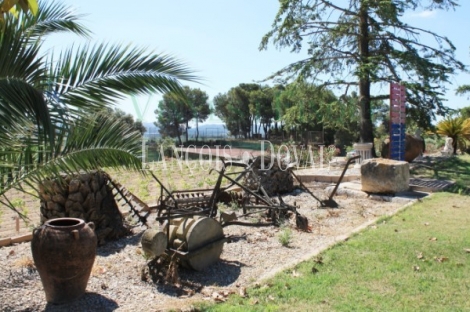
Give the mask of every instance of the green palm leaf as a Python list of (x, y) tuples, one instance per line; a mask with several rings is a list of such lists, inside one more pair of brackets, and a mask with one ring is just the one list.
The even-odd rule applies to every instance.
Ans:
[(436, 126), (436, 133), (442, 135), (447, 136), (453, 139), (454, 154), (456, 154), (458, 146), (465, 147), (466, 145), (465, 139), (470, 139), (470, 118), (466, 119), (461, 117), (446, 117), (445, 119), (439, 122)]
[(11, 78), (0, 78), (0, 122), (7, 131), (0, 132), (0, 137), (2, 140), (2, 146), (10, 146), (14, 143), (16, 138), (11, 134), (21, 134), (29, 122), (34, 122), (36, 125), (37, 137), (49, 141), (47, 142), (53, 145), (54, 129), (51, 123), (48, 107), (42, 93), (37, 89), (22, 80)]
[[(72, 125), (63, 128), (63, 131), (58, 133), (53, 152), (46, 150), (39, 150), (29, 151), (36, 156), (24, 158), (25, 150), (9, 154), (17, 157), (10, 157), (10, 160), (16, 160), (16, 163), (3, 164), (15, 169), (10, 171), (11, 178), (8, 187), (1, 190), (0, 195), (4, 194), (7, 189), (12, 187), (25, 190), (20, 184), (24, 183), (34, 190), (38, 190), (38, 186), (43, 181), (52, 177), (59, 178), (64, 175), (71, 175), (107, 167), (130, 170), (140, 170), (142, 165), (139, 155), (140, 151), (140, 132), (131, 129), (116, 119), (100, 114), (94, 117), (81, 118), (74, 121)], [(35, 162), (30, 159), (44, 159), (40, 162)]]
[(43, 37), (50, 33), (66, 31), (86, 36), (89, 32), (78, 21), (79, 15), (74, 14), (61, 4), (40, 1), (39, 14), (32, 16), (22, 14), (16, 19), (7, 17), (0, 35), (0, 193), (4, 198), (1, 202), (11, 204), (5, 196), (7, 189), (16, 188), (26, 192), (25, 185), (37, 191), (40, 183), (47, 179), (60, 179), (64, 175), (110, 167), (122, 168), (130, 170), (141, 170), (140, 149), (140, 132), (129, 129), (127, 125), (104, 115), (95, 113), (126, 95), (160, 92), (172, 92), (184, 95), (179, 80), (198, 81), (185, 64), (170, 56), (147, 52), (143, 49), (104, 44), (92, 45), (69, 49), (56, 55), (49, 53), (47, 59), (39, 54)]
[(38, 13), (34, 15), (23, 12), (17, 17), (9, 15), (6, 22), (11, 24), (10, 28), (15, 28), (17, 32), (22, 32), (25, 36), (29, 37), (33, 43), (42, 37), (53, 33), (64, 32), (74, 33), (74, 34), (88, 37), (90, 35), (90, 31), (82, 24), (78, 21), (85, 15), (76, 14), (72, 8), (56, 1), (39, 1)]
[(4, 28), (0, 33), (0, 54), (1, 58), (0, 67), (0, 77), (15, 77), (30, 82), (40, 82), (44, 77), (45, 73), (45, 69), (43, 66), (42, 59), (39, 54), (40, 45), (38, 41), (31, 42), (30, 38), (19, 32), (7, 23)]
[(143, 94), (158, 92), (181, 92), (181, 86), (178, 80), (196, 81), (196, 78), (186, 66), (171, 56), (148, 53), (142, 49), (103, 44), (92, 46), (86, 46), (75, 49), (72, 48), (60, 54), (57, 61), (49, 61), (54, 67), (52, 71), (56, 81), (54, 92), (59, 95), (63, 103), (74, 107), (90, 109), (102, 108), (104, 104), (114, 104), (116, 100), (122, 98), (126, 95)]

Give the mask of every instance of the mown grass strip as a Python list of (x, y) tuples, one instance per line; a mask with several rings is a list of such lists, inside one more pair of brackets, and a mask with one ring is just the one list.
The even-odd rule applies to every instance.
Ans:
[(395, 216), (382, 219), (375, 225), (344, 242), (336, 245), (316, 258), (281, 273), (257, 287), (248, 289), (246, 299), (234, 294), (226, 303), (214, 305), (206, 305), (199, 307), (205, 311), (466, 311), (470, 310), (469, 294), (470, 290), (470, 197), (447, 193), (439, 193), (412, 206)]

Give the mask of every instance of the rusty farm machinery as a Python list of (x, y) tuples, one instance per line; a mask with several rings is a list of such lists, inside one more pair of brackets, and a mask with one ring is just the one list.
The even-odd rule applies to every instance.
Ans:
[[(285, 218), (295, 217), (296, 224), (299, 229), (305, 231), (309, 230), (308, 219), (299, 213), (296, 204), (292, 205), (285, 203), (279, 194), (270, 194), (261, 183), (246, 183), (247, 179), (254, 181), (260, 181), (260, 171), (254, 168), (255, 161), (248, 164), (234, 161), (228, 162), (221, 161), (222, 165), (219, 169), (213, 168), (219, 175), (214, 187), (209, 189), (177, 190), (168, 190), (154, 173), (150, 172), (154, 180), (159, 184), (160, 194), (156, 205), (150, 207), (126, 190), (116, 182), (112, 182), (117, 195), (131, 208), (131, 212), (141, 223), (149, 227), (143, 234), (141, 240), (142, 247), (145, 254), (152, 259), (169, 256), (178, 258), (183, 266), (199, 271), (219, 260), (224, 244), (227, 240), (222, 228), (232, 225), (265, 227), (266, 226), (277, 225)], [(326, 200), (322, 200), (313, 194), (292, 171), (293, 166), (287, 167), (287, 173), (298, 181), (298, 187), (311, 195), (318, 202), (320, 207), (338, 207), (337, 203), (332, 199), (350, 163), (358, 157), (349, 159), (334, 189)], [(238, 212), (227, 213), (218, 207), (222, 204), (226, 206), (238, 207)], [(258, 218), (256, 222), (247, 221), (251, 215), (264, 215), (261, 222)], [(148, 226), (148, 219), (152, 216), (158, 222), (152, 227)], [(232, 172), (227, 171), (230, 166), (239, 169)]]

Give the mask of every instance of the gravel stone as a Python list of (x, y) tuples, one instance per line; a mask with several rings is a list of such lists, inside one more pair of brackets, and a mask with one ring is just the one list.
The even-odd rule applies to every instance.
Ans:
[[(279, 240), (280, 227), (257, 227), (229, 226), (223, 229), (228, 241), (224, 246), (220, 261), (200, 272), (193, 271), (182, 268), (178, 269), (179, 283), (175, 285), (142, 281), (141, 271), (148, 261), (144, 258), (140, 243), (140, 239), (145, 228), (137, 227), (133, 229), (133, 234), (99, 247), (90, 279), (88, 283), (86, 294), (76, 301), (58, 306), (47, 304), (40, 279), (32, 260), (30, 243), (26, 243), (0, 248), (0, 311), (168, 311), (192, 311), (196, 302), (207, 300), (217, 300), (232, 293), (240, 294), (242, 288), (259, 283), (263, 284), (263, 279), (271, 277), (276, 273), (311, 257), (338, 241), (343, 240), (355, 229), (362, 225), (369, 225), (380, 216), (394, 213), (408, 201), (379, 201), (368, 198), (358, 198), (346, 195), (338, 195), (334, 197), (340, 207), (333, 209), (318, 208), (318, 202), (305, 192), (295, 191), (282, 197), (287, 204), (297, 204), (299, 213), (307, 217), (312, 228), (312, 232), (303, 232), (296, 229), (294, 215), (283, 225), (291, 228), (292, 236), (287, 248), (282, 246)], [(324, 190), (328, 184), (318, 183), (306, 184), (319, 198), (324, 199), (328, 197)]]

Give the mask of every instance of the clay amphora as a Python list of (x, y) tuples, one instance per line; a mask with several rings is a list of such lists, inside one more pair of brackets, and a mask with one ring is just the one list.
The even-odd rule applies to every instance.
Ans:
[(55, 304), (59, 304), (69, 302), (77, 299), (84, 294), (94, 261), (96, 253), (97, 243), (97, 238), (94, 232), (94, 225), (92, 222), (86, 223), (83, 220), (75, 218), (57, 218), (46, 221), (41, 227), (37, 228), (33, 231), (33, 238), (31, 244), (33, 258), (44, 288), (47, 302)]

